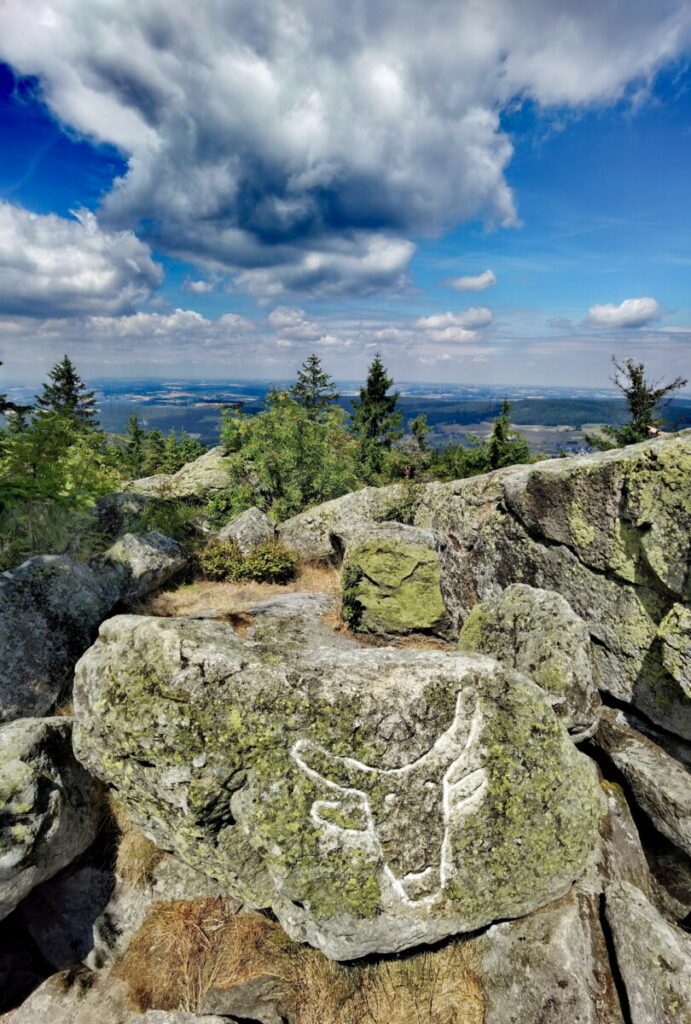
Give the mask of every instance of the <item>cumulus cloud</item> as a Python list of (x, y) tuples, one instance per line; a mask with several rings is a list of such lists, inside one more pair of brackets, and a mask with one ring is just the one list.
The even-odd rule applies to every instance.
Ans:
[(483, 291), (497, 283), (497, 279), (492, 269), (488, 269), (480, 274), (474, 276), (470, 275), (453, 278), (448, 281), (449, 286), (458, 291), (473, 291), (478, 292)]
[(128, 311), (151, 294), (164, 278), (161, 267), (152, 260), (150, 250), (130, 231), (105, 231), (100, 228), (93, 214), (87, 211), (77, 211), (70, 220), (53, 214), (39, 215), (0, 200), (0, 313), (41, 317), (67, 316), (97, 311), (115, 314)]
[(577, 5), (571, 0), (489, 0), (475, 4), (438, 0), (425, 7), (416, 0), (377, 0), (344, 8), (340, 0), (215, 0), (191, 6), (183, 0), (5, 0), (0, 6), (0, 55), (22, 73), (39, 75), (47, 103), (62, 122), (94, 139), (115, 144), (128, 159), (127, 171), (106, 195), (100, 217), (116, 229), (146, 223), (147, 238), (163, 250), (207, 267), (238, 274), (237, 285), (270, 302), (289, 294), (354, 294), (403, 285), (414, 236), (432, 236), (472, 216), (491, 224), (516, 224), (515, 200), (504, 176), (513, 148), (500, 123), (501, 108), (524, 98), (548, 105), (576, 106), (617, 100), (635, 79), (638, 91), (662, 63), (678, 56), (691, 36), (691, 8), (680, 0), (602, 0), (596, 5)]
[(604, 304), (595, 304), (588, 309), (588, 321), (592, 326), (609, 328), (628, 327), (638, 327), (649, 323), (659, 317), (660, 309), (658, 302), (652, 297), (629, 298), (616, 305), (612, 303)]

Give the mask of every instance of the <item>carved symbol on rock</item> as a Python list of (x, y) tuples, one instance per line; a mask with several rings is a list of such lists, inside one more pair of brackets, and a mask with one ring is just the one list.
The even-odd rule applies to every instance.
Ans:
[(464, 692), (459, 692), (453, 722), (426, 753), (413, 762), (394, 769), (378, 769), (351, 758), (335, 755), (310, 740), (300, 739), (291, 748), (291, 755), (299, 767), (312, 781), (329, 788), (334, 799), (314, 801), (310, 813), (312, 821), (324, 830), (358, 837), (359, 845), (366, 848), (382, 862), (384, 872), (401, 901), (411, 906), (429, 904), (437, 899), (454, 871), (450, 833), (458, 831), (464, 819), (480, 806), (487, 783), (486, 770), (478, 764), (479, 754), (477, 743), (481, 727), (478, 707), (471, 715)]

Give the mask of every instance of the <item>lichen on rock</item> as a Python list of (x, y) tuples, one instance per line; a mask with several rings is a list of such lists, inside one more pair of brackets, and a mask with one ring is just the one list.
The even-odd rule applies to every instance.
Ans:
[(231, 894), (256, 907), (271, 907), (289, 934), (339, 959), (404, 949), (526, 912), (562, 895), (583, 868), (601, 811), (601, 800), (590, 764), (575, 749), (535, 684), (491, 659), (451, 652), (355, 648), (297, 652), (245, 639), (221, 622), (119, 616), (103, 625), (99, 640), (77, 666), (75, 748), (84, 765), (114, 788), (138, 824), (161, 846), (217, 879)]

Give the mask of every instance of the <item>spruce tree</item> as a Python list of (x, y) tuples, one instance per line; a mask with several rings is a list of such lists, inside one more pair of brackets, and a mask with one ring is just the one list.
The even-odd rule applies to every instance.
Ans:
[(99, 425), (96, 415), (95, 391), (89, 391), (66, 354), (62, 361), (56, 364), (49, 373), (49, 383), (44, 384), (41, 394), (35, 396), (39, 409), (39, 413), (53, 413), (68, 417), (79, 427), (97, 430)]
[(359, 398), (352, 401), (354, 411), (350, 418), (354, 435), (360, 443), (360, 459), (363, 475), (368, 482), (372, 482), (382, 471), (386, 458), (386, 453), (391, 449), (393, 442), (399, 440), (403, 433), (401, 429), (402, 415), (396, 408), (399, 392), (387, 394), (393, 383), (377, 353), (370, 365), (365, 387), (360, 389)]
[(128, 468), (135, 479), (141, 476), (144, 461), (146, 438), (146, 431), (140, 424), (137, 414), (135, 413), (129, 417), (127, 428), (127, 447), (126, 456)]
[(664, 424), (664, 420), (658, 413), (659, 407), (669, 404), (673, 392), (686, 386), (688, 380), (679, 376), (668, 385), (646, 379), (644, 363), (635, 363), (630, 357), (622, 365), (612, 356), (614, 372), (611, 380), (622, 393), (626, 400), (631, 418), (629, 422), (620, 427), (606, 426), (601, 429), (601, 435), (585, 435), (586, 442), (593, 447), (606, 450), (643, 441), (656, 434)]
[(492, 470), (510, 465), (529, 463), (534, 460), (530, 446), (523, 436), (514, 429), (510, 420), (511, 404), (506, 397), (503, 402), (501, 414), (494, 420), (493, 429), (486, 446), (487, 469)]
[(326, 409), (340, 397), (334, 386), (334, 382), (330, 375), (323, 370), (320, 359), (314, 352), (304, 362), (298, 373), (297, 380), (289, 392), (297, 402), (305, 407), (311, 419), (320, 419)]

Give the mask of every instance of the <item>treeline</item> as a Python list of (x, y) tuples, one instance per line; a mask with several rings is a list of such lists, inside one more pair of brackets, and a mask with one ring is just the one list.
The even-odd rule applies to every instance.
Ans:
[(0, 431), (0, 569), (4, 569), (37, 552), (60, 552), (70, 545), (81, 554), (87, 554), (100, 543), (92, 510), (98, 497), (117, 490), (125, 479), (175, 470), (205, 451), (204, 446), (189, 436), (143, 429), (136, 416), (131, 417), (126, 436), (107, 434), (99, 428), (95, 392), (88, 390), (67, 355), (51, 371), (33, 406), (15, 404), (0, 394), (0, 409), (8, 425)]

